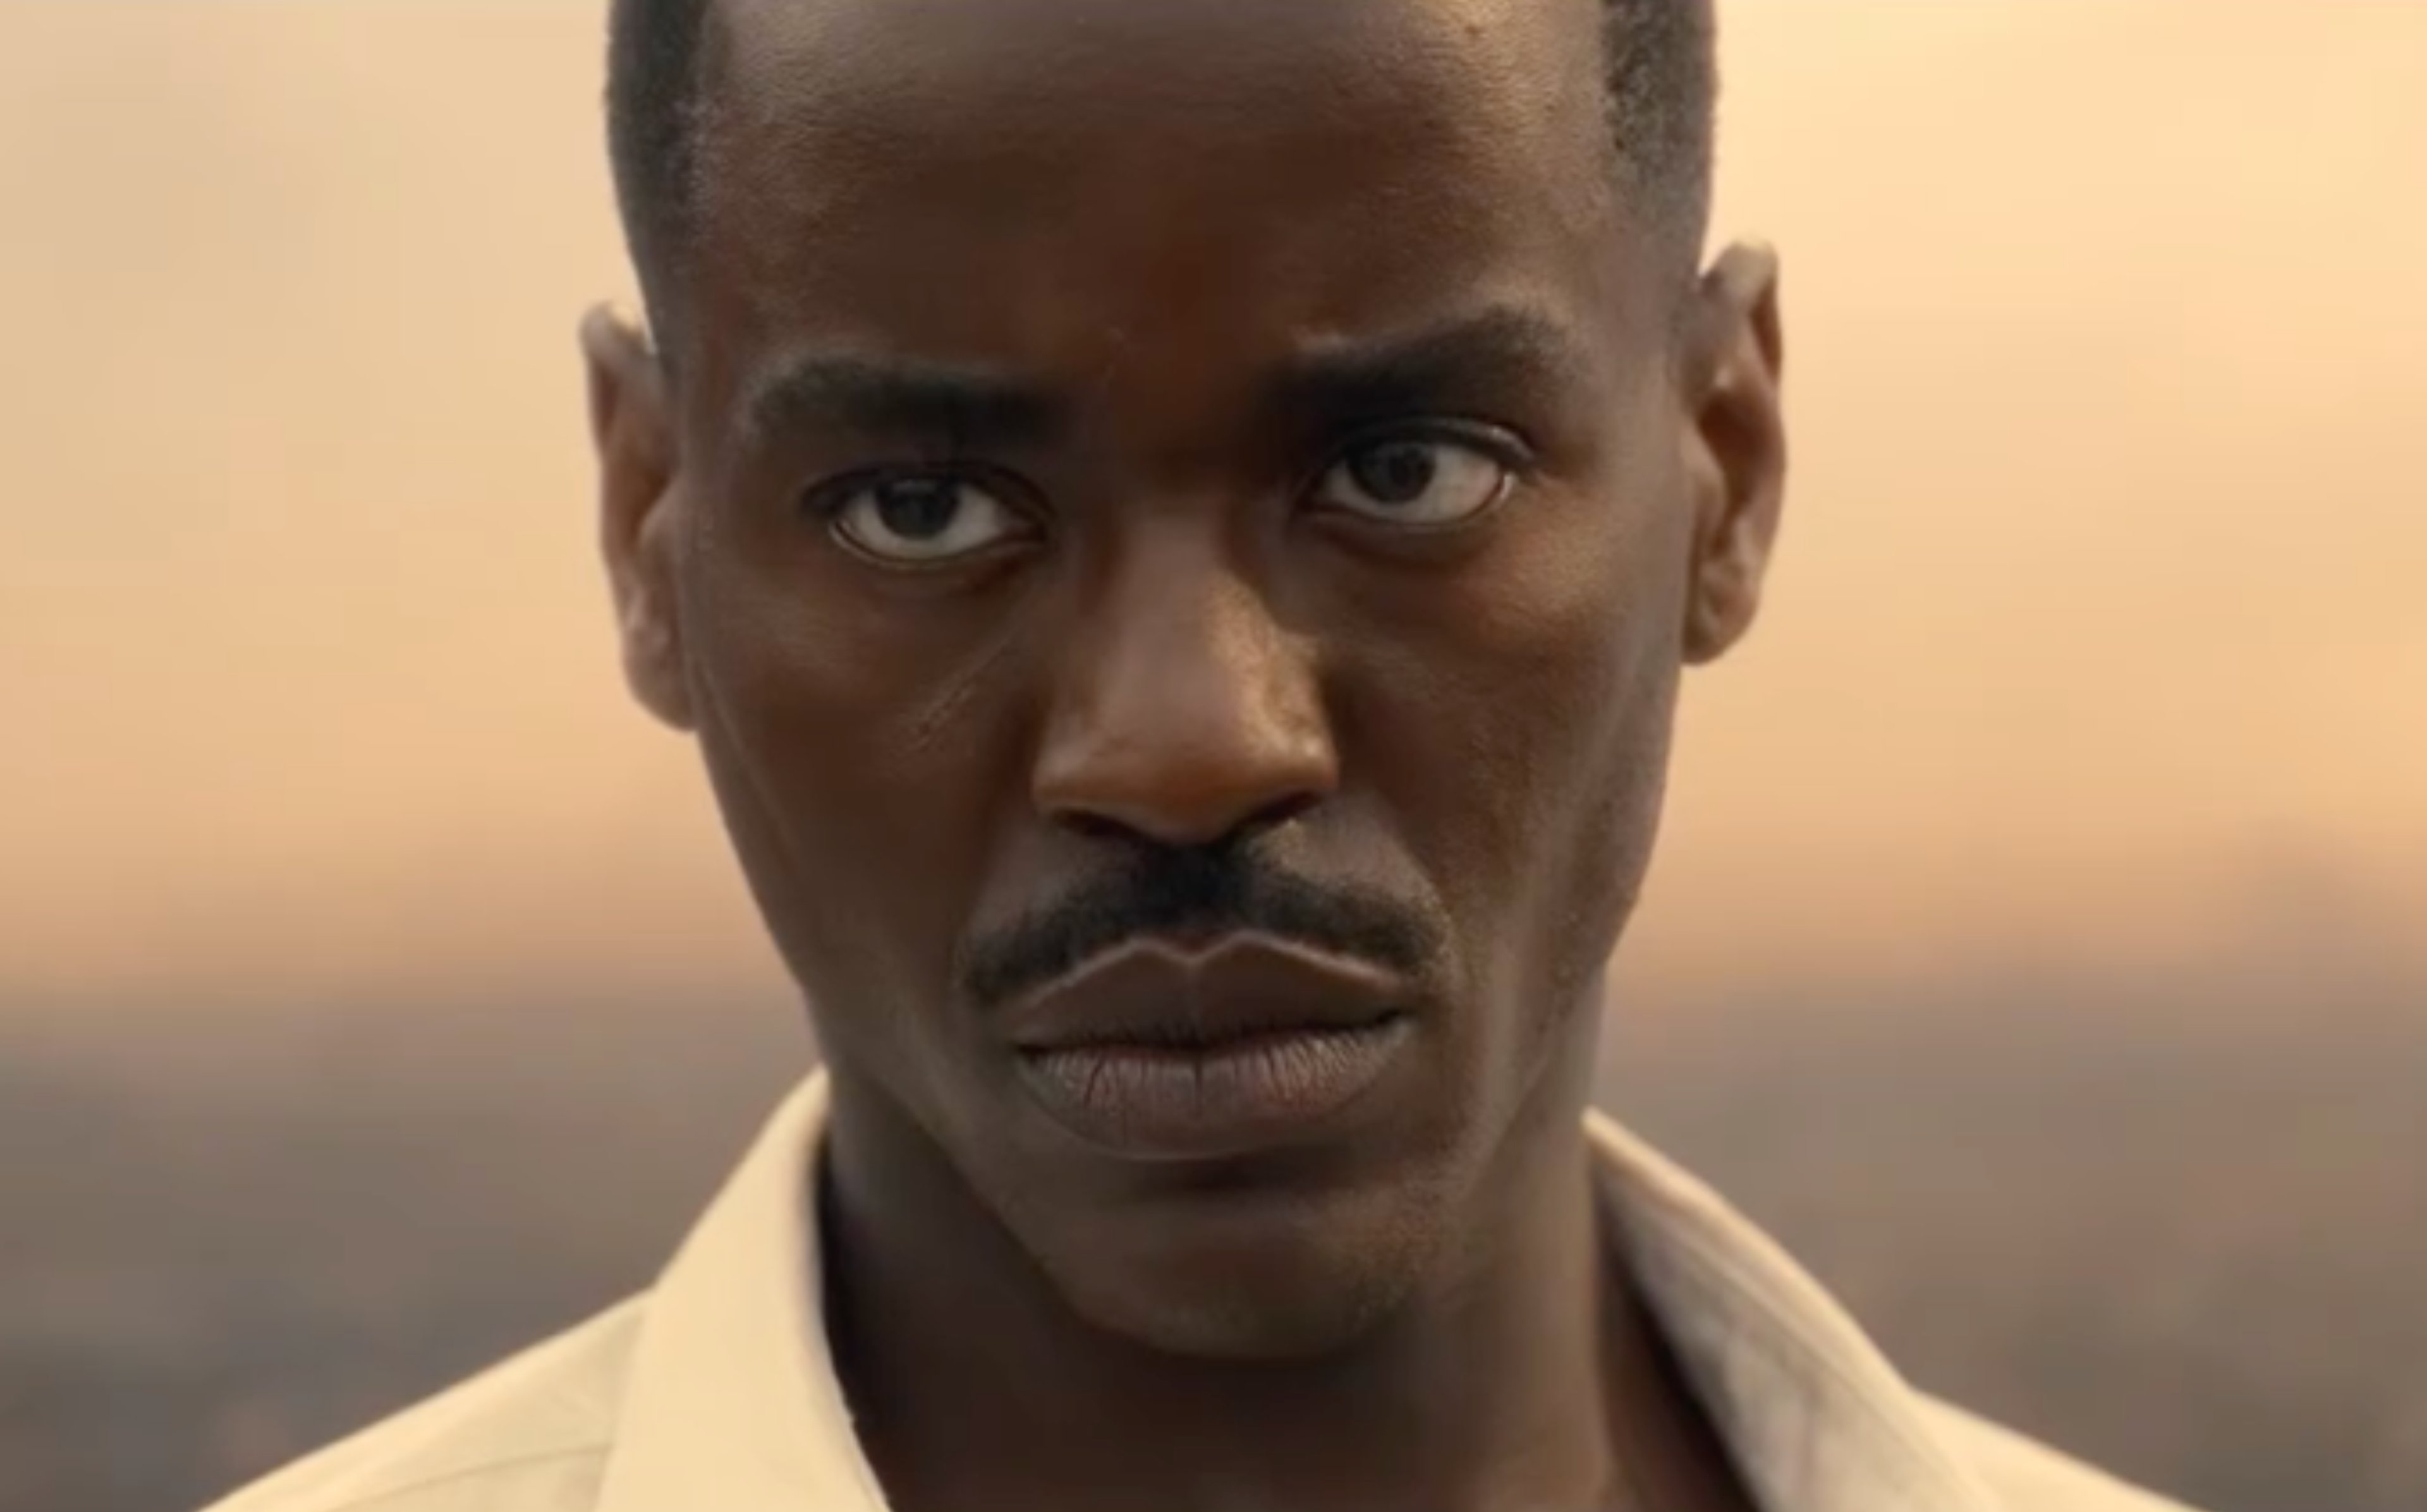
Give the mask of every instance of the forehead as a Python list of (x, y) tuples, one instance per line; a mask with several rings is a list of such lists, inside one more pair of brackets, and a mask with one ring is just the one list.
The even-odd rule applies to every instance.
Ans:
[(692, 252), (686, 273), (703, 370), (733, 373), (778, 348), (826, 345), (1096, 380), (1197, 382), (1278, 345), (1387, 334), (1492, 304), (1515, 304), (1611, 336), (1624, 320), (1628, 208), (1618, 203), (1604, 120), (1597, 0), (723, 0), (708, 40)]

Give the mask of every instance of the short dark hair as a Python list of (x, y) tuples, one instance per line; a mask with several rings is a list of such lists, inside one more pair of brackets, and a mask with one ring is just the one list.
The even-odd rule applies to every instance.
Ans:
[[(1698, 257), (1709, 213), (1717, 83), (1714, 0), (1596, 0), (1602, 7), (1608, 121), (1621, 172), (1686, 261)], [(703, 35), (711, 0), (611, 0), (607, 97), (611, 160), (627, 239), (652, 313), (662, 321), (667, 313), (666, 276), (681, 248), (692, 201)]]

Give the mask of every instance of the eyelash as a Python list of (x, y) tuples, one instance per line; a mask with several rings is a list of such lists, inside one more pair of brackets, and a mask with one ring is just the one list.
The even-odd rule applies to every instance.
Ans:
[(1462, 446), (1490, 457), (1521, 481), (1530, 480), (1541, 465), (1537, 451), (1522, 434), (1509, 428), (1489, 422), (1453, 417), (1381, 423), (1353, 431), (1332, 449), (1298, 491), (1303, 495), (1346, 459), (1363, 449), (1397, 442), (1428, 442)]
[(956, 454), (929, 462), (885, 464), (862, 468), (815, 482), (800, 497), (805, 510), (823, 521), (839, 518), (844, 507), (868, 489), (891, 481), (914, 479), (949, 479), (979, 485), (1011, 508), (1033, 514), (1035, 490), (1014, 475), (972, 458)]
[[(1432, 442), (1468, 447), (1490, 457), (1520, 482), (1532, 480), (1540, 466), (1538, 452), (1523, 435), (1509, 428), (1489, 422), (1459, 418), (1431, 419), (1377, 423), (1350, 431), (1295, 488), (1294, 497), (1309, 496), (1329, 472), (1360, 450), (1395, 442)], [(822, 521), (832, 522), (862, 491), (890, 480), (912, 478), (953, 478), (982, 485), (1007, 506), (1031, 513), (1040, 512), (1033, 502), (1035, 490), (1015, 477), (966, 455), (951, 455), (927, 463), (866, 467), (816, 483), (802, 496), (805, 507)]]

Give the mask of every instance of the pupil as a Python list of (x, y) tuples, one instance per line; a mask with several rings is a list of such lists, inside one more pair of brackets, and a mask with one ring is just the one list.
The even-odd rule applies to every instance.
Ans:
[(1438, 469), (1431, 447), (1421, 443), (1404, 442), (1376, 446), (1360, 453), (1350, 460), (1350, 472), (1358, 486), (1377, 502), (1405, 505), (1421, 497), (1432, 484)]
[(946, 479), (896, 479), (878, 485), (875, 496), (879, 515), (888, 529), (904, 538), (926, 539), (941, 534), (951, 524), (959, 499), (957, 484)]

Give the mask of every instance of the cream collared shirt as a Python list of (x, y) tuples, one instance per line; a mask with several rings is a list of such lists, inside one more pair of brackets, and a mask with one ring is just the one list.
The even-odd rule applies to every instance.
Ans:
[[(825, 1341), (810, 1176), (828, 1105), (823, 1076), (812, 1076), (783, 1105), (651, 1291), (220, 1502), (209, 1512), (884, 1512), (884, 1499), (857, 1442)], [(1905, 1385), (1842, 1310), (1775, 1245), (1704, 1187), (1598, 1114), (1588, 1129), (1625, 1211), (1629, 1263), (1765, 1512), (2185, 1512), (2026, 1439), (1920, 1395)]]

